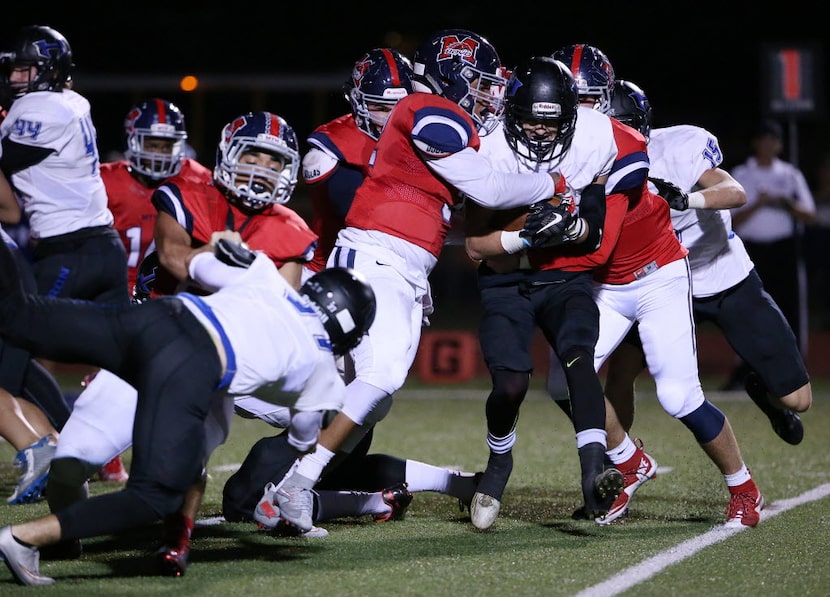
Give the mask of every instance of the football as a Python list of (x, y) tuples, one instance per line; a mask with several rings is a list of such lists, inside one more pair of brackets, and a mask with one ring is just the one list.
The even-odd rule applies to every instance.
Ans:
[[(489, 224), (491, 230), (498, 230), (517, 231), (522, 229), (525, 223), (527, 217), (529, 206), (523, 206), (511, 209), (493, 211), (490, 219)], [(554, 206), (558, 206), (561, 202), (561, 196), (556, 195), (547, 202)]]

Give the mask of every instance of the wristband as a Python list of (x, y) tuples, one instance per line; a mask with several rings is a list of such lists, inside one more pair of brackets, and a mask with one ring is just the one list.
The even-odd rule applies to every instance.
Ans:
[(500, 238), (501, 245), (507, 254), (514, 254), (522, 251), (531, 245), (528, 242), (520, 236), (520, 231), (502, 231)]
[(688, 207), (691, 209), (701, 209), (705, 208), (705, 198), (701, 191), (696, 191), (688, 194)]

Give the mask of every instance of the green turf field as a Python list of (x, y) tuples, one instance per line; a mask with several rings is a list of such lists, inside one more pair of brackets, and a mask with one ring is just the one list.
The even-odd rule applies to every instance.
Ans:
[[(187, 575), (179, 580), (154, 576), (152, 553), (161, 534), (159, 527), (85, 541), (85, 554), (79, 561), (42, 561), (41, 572), (58, 580), (52, 588), (18, 587), (5, 567), (0, 567), (0, 594), (101, 595), (323, 595), (327, 596), (488, 595), (504, 597), (547, 595), (717, 596), (724, 595), (827, 595), (830, 576), (827, 553), (830, 545), (830, 392), (816, 390), (814, 406), (804, 417), (806, 440), (795, 448), (778, 439), (759, 410), (742, 394), (709, 393), (709, 397), (730, 417), (747, 463), (775, 515), (762, 520), (758, 527), (723, 536), (709, 532), (722, 521), (728, 495), (723, 479), (682, 424), (668, 417), (648, 391), (640, 393), (633, 435), (641, 437), (660, 467), (658, 477), (639, 489), (627, 520), (605, 527), (570, 520), (571, 511), (581, 503), (578, 466), (572, 430), (560, 411), (535, 389), (522, 407), (513, 474), (505, 494), (501, 516), (488, 532), (477, 531), (450, 497), (427, 493), (417, 494), (404, 521), (375, 524), (369, 516), (323, 524), (332, 533), (327, 539), (280, 539), (243, 523), (196, 527)], [(388, 418), (377, 427), (373, 450), (476, 472), (486, 464), (484, 409), (486, 387), (477, 388), (412, 388), (401, 392)], [(213, 455), (203, 518), (220, 515), (222, 485), (256, 439), (274, 432), (261, 422), (237, 419), (229, 441)], [(20, 506), (0, 505), (0, 525), (13, 524), (47, 512), (45, 503)], [(16, 479), (11, 446), (0, 443), (0, 495), (11, 495)], [(92, 483), (92, 492), (113, 491), (118, 485)], [(801, 506), (783, 501), (804, 496)], [(821, 499), (806, 493), (817, 488)]]

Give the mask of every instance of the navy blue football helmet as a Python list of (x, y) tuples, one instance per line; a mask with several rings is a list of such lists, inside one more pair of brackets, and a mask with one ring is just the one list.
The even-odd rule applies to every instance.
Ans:
[[(0, 82), (9, 89), (9, 93), (14, 100), (27, 93), (37, 91), (61, 91), (71, 79), (71, 73), (73, 65), (71, 48), (65, 37), (53, 28), (46, 26), (26, 26), (19, 31), (9, 48), (0, 53)], [(25, 82), (10, 82), (9, 77), (15, 68), (36, 67), (36, 72)]]
[(580, 99), (593, 98), (595, 102), (594, 108), (606, 114), (609, 109), (615, 78), (613, 66), (605, 53), (593, 46), (586, 44), (572, 44), (561, 48), (554, 52), (552, 56), (569, 67), (576, 81)]
[(349, 268), (331, 267), (322, 270), (309, 278), (300, 289), (300, 293), (309, 298), (321, 319), (329, 337), (333, 353), (337, 355), (343, 355), (359, 344), (368, 331), (374, 320), (376, 311), (376, 299), (373, 290), (363, 275)]
[(355, 62), (350, 78), (345, 87), (346, 98), (351, 104), (353, 116), (358, 127), (376, 141), (392, 109), (399, 100), (413, 92), (412, 83), (412, 65), (408, 58), (396, 51), (388, 48), (377, 48), (371, 50)]
[[(578, 94), (574, 78), (566, 65), (549, 57), (533, 57), (513, 69), (506, 89), (504, 125), (506, 137), (511, 148), (519, 155), (535, 162), (551, 161), (557, 159), (567, 151), (573, 139), (577, 117)], [(535, 138), (523, 127), (523, 123), (540, 123), (558, 129), (552, 139), (549, 134), (542, 138)]]
[[(137, 104), (127, 113), (124, 123), (126, 138), (126, 146), (125, 157), (130, 163), (132, 169), (153, 180), (162, 180), (179, 173), (186, 151), (187, 134), (184, 115), (177, 106), (166, 100), (155, 98)], [(146, 148), (144, 142), (148, 139), (162, 139), (170, 141), (170, 152), (164, 152)]]
[(648, 141), (652, 125), (652, 108), (646, 95), (640, 87), (630, 81), (618, 80), (615, 85), (610, 108), (608, 115), (631, 127), (637, 129)]
[[(495, 127), (497, 118), (502, 115), (504, 104), (503, 96), (506, 83), (506, 74), (496, 50), (488, 40), (471, 31), (460, 29), (447, 29), (434, 34), (426, 38), (415, 52), (413, 63), (415, 77), (413, 82), (416, 91), (424, 91), (441, 95), (456, 103), (469, 114), (480, 128), (488, 131)], [(482, 111), (482, 105), (487, 107)]]
[[(272, 203), (283, 204), (289, 201), (297, 184), (300, 161), (299, 145), (295, 131), (281, 116), (268, 112), (249, 112), (233, 120), (223, 128), (217, 149), (214, 179), (219, 186), (227, 191), (229, 200), (246, 212), (255, 213), (263, 210)], [(265, 152), (281, 159), (283, 163), (280, 171), (240, 162), (241, 155), (252, 152)]]

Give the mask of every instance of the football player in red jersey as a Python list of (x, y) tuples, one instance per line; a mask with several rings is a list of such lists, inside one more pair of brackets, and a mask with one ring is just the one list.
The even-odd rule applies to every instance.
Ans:
[[(320, 237), (315, 257), (306, 269), (305, 276), (323, 268), (339, 231), (345, 226), (345, 218), (355, 193), (369, 169), (369, 160), (377, 139), (393, 108), (400, 99), (412, 93), (412, 69), (410, 60), (390, 48), (375, 48), (362, 55), (355, 63), (345, 87), (345, 95), (352, 111), (317, 127), (307, 139), (310, 148), (303, 158), (303, 176), (309, 185), (313, 209), (311, 227)], [(357, 445), (340, 445), (340, 453), (348, 455), (338, 463), (335, 471), (330, 466), (317, 488), (316, 521), (328, 519), (333, 511), (345, 515), (344, 510), (359, 494), (329, 492), (324, 489), (347, 489), (373, 492), (381, 488), (393, 513), (387, 519), (400, 519), (411, 497), (401, 486), (406, 482), (411, 492), (436, 491), (469, 503), (475, 488), (475, 475), (385, 454), (367, 454), (373, 435), (368, 432)], [(288, 447), (283, 434), (260, 439), (253, 447), (237, 472), (228, 479), (224, 489), (223, 512), (226, 520), (243, 521), (255, 520), (264, 528), (274, 528), (280, 521), (271, 504), (272, 490), (294, 462), (295, 454)]]
[[(157, 211), (150, 200), (153, 191), (166, 179), (175, 175), (209, 181), (212, 175), (210, 171), (194, 159), (186, 156), (187, 133), (184, 115), (175, 104), (160, 98), (153, 98), (137, 104), (130, 109), (125, 118), (126, 147), (125, 159), (101, 164), (101, 174), (108, 194), (108, 206), (114, 217), (114, 226), (120, 235), (127, 254), (128, 284), (131, 293), (135, 285), (138, 266), (148, 254), (154, 250), (153, 233)], [(98, 471), (100, 480), (120, 482), (126, 481), (127, 475), (119, 455)], [(95, 382), (88, 379), (87, 384)]]
[[(507, 173), (494, 171), (484, 157), (479, 155), (479, 130), (489, 130), (502, 110), (504, 70), (495, 48), (484, 38), (469, 30), (451, 29), (428, 36), (416, 52), (414, 62), (414, 93), (399, 100), (386, 123), (370, 160), (369, 172), (357, 191), (327, 264), (330, 268), (348, 263), (366, 276), (377, 295), (377, 319), (364, 344), (365, 350), (354, 351), (355, 379), (348, 384), (345, 407), (322, 432), (316, 451), (305, 458), (274, 494), (281, 517), (301, 530), (312, 528), (312, 488), (343, 442), (363, 435), (387, 412), (394, 393), (402, 386), (417, 351), (423, 319), (423, 299), (428, 293), (428, 276), (434, 268), (450, 227), (452, 208), (460, 202), (461, 192), (480, 204), (515, 207), (553, 198), (560, 176), (544, 173)], [(524, 232), (534, 241), (535, 221)], [(522, 243), (521, 231), (515, 231), (515, 240)]]
[[(598, 371), (636, 322), (649, 370), (654, 378), (658, 399), (666, 412), (687, 426), (703, 450), (720, 471), (730, 491), (726, 527), (754, 526), (758, 524), (764, 499), (744, 462), (735, 436), (728, 419), (703, 393), (698, 373), (692, 308), (691, 275), (687, 251), (675, 234), (668, 205), (661, 196), (650, 192), (647, 181), (643, 181), (641, 191), (631, 195), (619, 238), (609, 261), (595, 273), (596, 291), (595, 297), (600, 313), (600, 332), (595, 351), (594, 364)], [(607, 456), (625, 475), (625, 487), (606, 515), (594, 518), (598, 524), (608, 524), (624, 514), (631, 497), (640, 485), (656, 474), (656, 461), (629, 437), (619, 420), (613, 405), (606, 401)], [(609, 68), (592, 68), (599, 84), (591, 86), (587, 74), (581, 77), (591, 88), (604, 88), (609, 84), (607, 75), (614, 72)], [(642, 141), (642, 154), (646, 154), (646, 139), (640, 132), (617, 121), (617, 125), (635, 133)], [(599, 109), (611, 109), (589, 93), (585, 100)], [(576, 54), (571, 45), (553, 54)], [(603, 53), (596, 51), (589, 54), (607, 59)], [(572, 69), (582, 63), (571, 60)]]
[(310, 149), (302, 159), (302, 175), (309, 188), (312, 210), (311, 227), (319, 237), (318, 248), (309, 266), (312, 273), (323, 269), (340, 230), (345, 227), (345, 218), (357, 188), (362, 182), (369, 168), (369, 160), (381, 131), (397, 101), (412, 93), (412, 66), (408, 58), (389, 48), (377, 48), (369, 51), (355, 62), (351, 75), (344, 88), (344, 93), (352, 108), (350, 112), (317, 127), (307, 138)]
[(153, 236), (157, 212), (151, 201), (152, 194), (167, 179), (173, 176), (208, 183), (213, 179), (211, 171), (194, 159), (186, 156), (187, 132), (184, 115), (176, 105), (164, 99), (154, 98), (137, 104), (127, 113), (124, 123), (126, 138), (125, 159), (102, 164), (101, 170), (108, 196), (108, 205), (115, 219), (114, 226), (119, 233), (127, 251), (129, 288), (133, 289), (139, 264), (155, 248)]
[[(154, 236), (160, 262), (168, 266), (166, 272), (173, 283), (165, 292), (174, 292), (176, 284), (187, 285), (186, 259), (192, 250), (209, 244), (214, 232), (235, 230), (249, 246), (262, 251), (275, 262), (291, 285), (299, 289), (303, 266), (312, 256), (317, 238), (297, 213), (281, 204), (289, 200), (296, 184), (300, 160), (296, 136), (292, 128), (279, 116), (264, 111), (240, 116), (224, 127), (217, 151), (216, 167), (210, 180), (202, 180), (183, 171), (167, 179), (152, 192), (151, 200), (158, 210)], [(97, 469), (90, 469), (91, 463), (101, 465), (130, 446), (137, 397), (135, 389), (113, 374), (101, 370), (86, 391), (96, 390), (89, 400), (90, 408), (73, 411), (77, 433), (69, 435), (75, 448), (79, 474), (61, 477), (62, 489), (59, 507), (86, 497), (83, 487), (86, 477)], [(161, 554), (164, 571), (178, 575), (184, 574), (193, 519), (176, 517), (175, 540), (164, 541), (173, 544), (174, 561), (169, 564), (167, 552)], [(215, 424), (207, 430), (213, 441), (225, 431), (224, 413), (216, 413)], [(201, 492), (195, 490), (188, 495), (188, 512), (195, 514), (201, 501)], [(83, 433), (84, 429), (100, 427), (102, 419), (107, 421), (106, 433)], [(262, 410), (277, 408), (257, 400), (253, 405)]]

